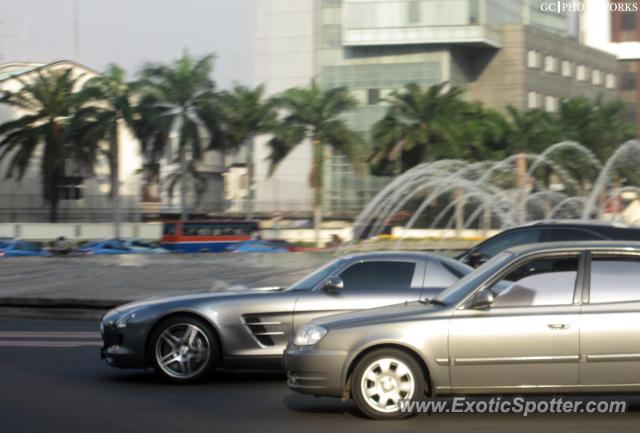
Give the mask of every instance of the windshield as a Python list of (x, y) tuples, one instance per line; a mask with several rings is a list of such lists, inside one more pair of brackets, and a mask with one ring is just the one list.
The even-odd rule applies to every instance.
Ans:
[(317, 284), (327, 277), (343, 263), (343, 259), (334, 259), (313, 272), (297, 282), (290, 286), (287, 290), (310, 290), (314, 288)]
[(461, 300), (474, 288), (488, 277), (494, 267), (499, 264), (502, 264), (510, 259), (513, 253), (507, 251), (500, 253), (479, 267), (474, 271), (469, 273), (461, 279), (456, 282), (451, 286), (439, 294), (434, 299), (435, 302), (442, 303), (446, 305), (453, 305)]

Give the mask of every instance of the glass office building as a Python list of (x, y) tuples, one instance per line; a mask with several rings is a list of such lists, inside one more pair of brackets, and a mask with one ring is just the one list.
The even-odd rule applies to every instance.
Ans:
[[(283, 18), (286, 7), (301, 9), (303, 4), (308, 4), (311, 57), (297, 55), (297, 49), (288, 60), (312, 61), (308, 79), (316, 77), (325, 88), (346, 86), (359, 102), (360, 106), (345, 116), (350, 126), (371, 141), (371, 126), (382, 118), (388, 108), (386, 100), (390, 93), (411, 82), (426, 86), (446, 82), (465, 89), (467, 97), (480, 100), (492, 108), (503, 109), (509, 104), (523, 109), (548, 107), (551, 112), (563, 98), (581, 94), (595, 97), (605, 86), (590, 88), (591, 80), (572, 80), (579, 65), (585, 74), (594, 70), (604, 77), (615, 71), (611, 57), (580, 46), (570, 32), (568, 15), (542, 12), (539, 0), (261, 0), (258, 26), (271, 32), (273, 47), (281, 41), (276, 34), (281, 29), (289, 37)], [(325, 210), (328, 216), (353, 216), (390, 180), (369, 176), (357, 176), (349, 163), (340, 155), (328, 155), (329, 161), (325, 166)], [(559, 68), (545, 68), (544, 61), (560, 65), (562, 61), (570, 62), (571, 72), (563, 75)], [(258, 58), (258, 78), (280, 80), (264, 71)], [(542, 66), (528, 67), (527, 59), (534, 56)], [(301, 32), (298, 42), (306, 35)]]

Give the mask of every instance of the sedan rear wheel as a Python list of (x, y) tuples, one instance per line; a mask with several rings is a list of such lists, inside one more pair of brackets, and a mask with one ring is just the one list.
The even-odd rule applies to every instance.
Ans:
[(153, 335), (149, 349), (154, 368), (158, 374), (171, 381), (179, 383), (192, 383), (203, 379), (208, 376), (216, 365), (220, 354), (217, 339), (207, 324), (196, 318), (186, 316), (171, 318), (159, 325)]
[(377, 419), (395, 419), (409, 417), (412, 413), (400, 411), (400, 400), (418, 399), (423, 397), (425, 388), (425, 380), (422, 370), (414, 358), (406, 352), (393, 349), (383, 349), (368, 354), (357, 364), (352, 379), (352, 396), (359, 410), (369, 417)]

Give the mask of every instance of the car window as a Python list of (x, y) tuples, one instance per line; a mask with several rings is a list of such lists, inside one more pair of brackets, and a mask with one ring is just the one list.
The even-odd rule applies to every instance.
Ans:
[(640, 257), (624, 256), (593, 256), (591, 264), (590, 303), (603, 303), (640, 301), (640, 287), (638, 283), (640, 280)]
[(545, 229), (543, 233), (542, 240), (544, 242), (566, 241), (595, 240), (601, 240), (605, 238), (594, 233), (582, 229), (560, 228), (554, 228), (550, 229)]
[(513, 253), (505, 251), (497, 255), (477, 268), (474, 272), (470, 272), (461, 279), (439, 294), (434, 299), (439, 302), (448, 305), (452, 305), (462, 300), (473, 290), (490, 276), (494, 274), (496, 269), (501, 269), (511, 260)]
[(448, 287), (470, 272), (471, 268), (461, 263), (451, 260), (447, 260), (436, 258), (427, 260), (426, 276), (423, 286), (429, 288), (446, 288)]
[(576, 283), (578, 266), (578, 255), (575, 256), (539, 259), (525, 263), (509, 273), (491, 287), (495, 297), (492, 307), (519, 307), (553, 305), (572, 305)]
[(289, 287), (288, 290), (311, 290), (316, 286), (323, 280), (329, 276), (340, 267), (344, 263), (342, 259), (336, 259), (327, 263), (323, 266), (303, 278)]
[(348, 292), (374, 290), (383, 290), (406, 289), (410, 288), (416, 266), (415, 262), (393, 261), (365, 261), (367, 262), (356, 263), (340, 273), (340, 277), (343, 281), (344, 285), (344, 290)]
[(490, 258), (507, 249), (512, 247), (526, 244), (540, 242), (541, 229), (524, 229), (500, 234), (477, 247), (475, 251), (487, 258)]
[(164, 225), (163, 232), (164, 235), (175, 235), (176, 233), (176, 224), (172, 223), (168, 223)]

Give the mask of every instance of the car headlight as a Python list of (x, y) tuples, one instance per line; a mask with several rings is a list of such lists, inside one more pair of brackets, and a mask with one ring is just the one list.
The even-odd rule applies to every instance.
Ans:
[(296, 335), (294, 339), (294, 344), (298, 346), (304, 346), (316, 344), (318, 342), (327, 334), (328, 330), (322, 326), (316, 325), (306, 325), (299, 330)]
[(132, 310), (128, 311), (115, 321), (115, 326), (120, 329), (125, 328), (128, 326), (129, 322), (137, 317), (143, 309), (141, 306), (140, 308), (136, 308)]

